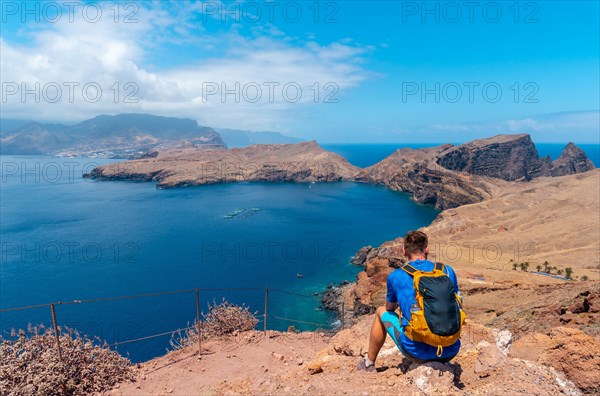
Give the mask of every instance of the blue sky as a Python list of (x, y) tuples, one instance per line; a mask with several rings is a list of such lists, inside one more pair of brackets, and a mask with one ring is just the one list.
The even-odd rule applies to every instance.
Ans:
[[(536, 142), (598, 142), (600, 133), (600, 10), (598, 1), (476, 2), (461, 2), (360, 1), (196, 2), (82, 2), (70, 9), (56, 2), (6, 2), (2, 2), (2, 117), (74, 122), (100, 114), (139, 112), (195, 118), (201, 124), (215, 127), (278, 131), (323, 142), (457, 142), (500, 133), (531, 133)], [(40, 92), (23, 96), (23, 88)]]

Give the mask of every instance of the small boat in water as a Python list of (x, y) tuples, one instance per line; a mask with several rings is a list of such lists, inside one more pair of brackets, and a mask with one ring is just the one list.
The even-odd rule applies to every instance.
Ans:
[(303, 278), (303, 275), (299, 273), (298, 273), (295, 275), (299, 278)]

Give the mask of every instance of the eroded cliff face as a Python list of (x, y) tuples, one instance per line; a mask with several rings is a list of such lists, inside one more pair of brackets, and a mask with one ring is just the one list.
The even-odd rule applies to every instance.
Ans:
[(595, 168), (584, 152), (571, 142), (566, 145), (561, 155), (557, 160), (553, 161), (548, 157), (540, 158), (536, 148), (528, 134), (519, 135), (499, 135), (491, 138), (478, 140), (448, 149), (441, 153), (436, 163), (447, 169), (468, 173), (474, 175), (480, 175), (494, 177), (509, 181), (522, 180), (529, 180), (533, 178), (545, 176), (561, 176), (589, 171)]
[(518, 135), (500, 135), (490, 138), (477, 140), (450, 148), (440, 153), (436, 161), (437, 164), (447, 169), (475, 175), (489, 176), (511, 181), (522, 179), (530, 179), (533, 174), (545, 174), (551, 166), (551, 160), (547, 158), (540, 159), (537, 151), (529, 135), (522, 134)]
[(357, 177), (358, 181), (385, 185), (392, 189), (411, 193), (417, 202), (434, 205), (437, 209), (446, 209), (479, 202), (488, 199), (495, 184), (494, 178), (509, 181), (528, 181), (534, 178), (545, 176), (560, 176), (585, 172), (595, 167), (583, 151), (571, 143), (566, 146), (561, 156), (554, 162), (548, 157), (540, 158), (530, 136), (526, 134), (517, 135), (500, 135), (489, 138), (477, 140), (456, 146), (446, 145), (423, 149), (400, 149), (384, 160), (362, 171)]
[(228, 182), (252, 181), (287, 182), (311, 182), (353, 180), (359, 169), (337, 154), (324, 150), (314, 141), (305, 143), (273, 145), (256, 145), (244, 148), (225, 150), (201, 150), (194, 148), (171, 149), (163, 151), (152, 151), (140, 159), (118, 163), (109, 164), (97, 167), (84, 177), (105, 180), (156, 181), (158, 188), (167, 188)]
[(444, 209), (482, 201), (490, 196), (489, 188), (484, 179), (467, 173), (449, 170), (437, 164), (436, 160), (440, 155), (453, 147), (452, 145), (443, 145), (438, 147), (419, 149), (400, 149), (382, 161), (360, 172), (356, 180), (362, 182), (384, 185), (393, 190), (410, 192), (416, 202), (433, 205), (439, 209)]

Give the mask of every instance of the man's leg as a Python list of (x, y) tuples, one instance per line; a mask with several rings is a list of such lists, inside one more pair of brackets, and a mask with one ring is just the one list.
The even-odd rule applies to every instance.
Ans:
[(379, 307), (375, 313), (373, 322), (370, 333), (368, 355), (368, 359), (374, 362), (378, 355), (385, 342), (386, 337), (387, 333), (386, 329), (381, 318), (384, 313), (387, 312), (385, 307)]
[(400, 324), (400, 320), (398, 314), (394, 312), (387, 311), (385, 307), (379, 307), (375, 313), (370, 333), (368, 354), (365, 358), (361, 358), (357, 364), (357, 370), (376, 371), (375, 368), (374, 362), (385, 342), (388, 332), (396, 344), (399, 345), (399, 338), (401, 334), (402, 328)]

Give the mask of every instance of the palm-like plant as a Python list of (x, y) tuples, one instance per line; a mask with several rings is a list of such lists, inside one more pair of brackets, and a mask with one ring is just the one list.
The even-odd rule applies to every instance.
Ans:
[(545, 261), (543, 264), (544, 268), (544, 272), (548, 273), (550, 269), (548, 261)]
[(565, 267), (565, 275), (567, 279), (572, 279), (573, 271), (571, 267), (567, 267), (566, 269)]

